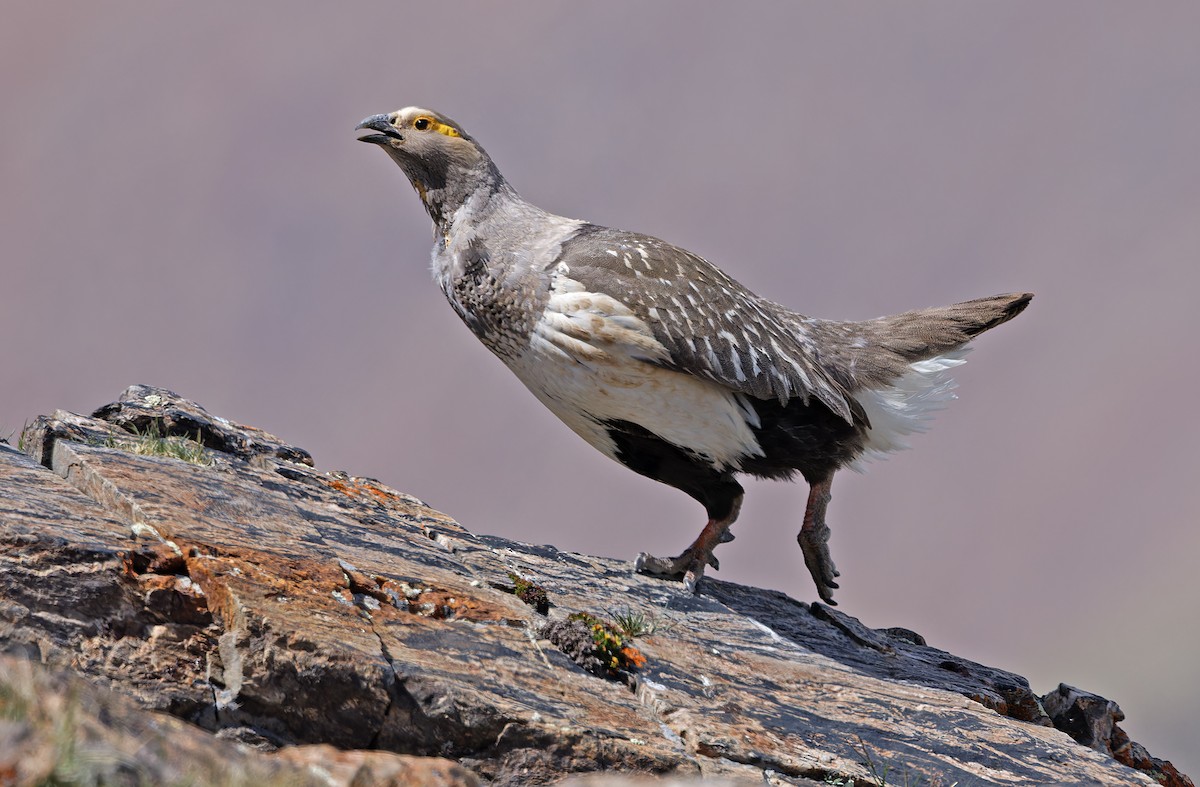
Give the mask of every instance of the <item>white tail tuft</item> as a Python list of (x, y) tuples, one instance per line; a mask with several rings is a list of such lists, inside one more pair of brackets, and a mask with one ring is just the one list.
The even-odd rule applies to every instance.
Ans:
[(885, 458), (887, 454), (908, 448), (907, 436), (927, 430), (934, 414), (955, 398), (956, 383), (951, 375), (951, 371), (964, 363), (969, 347), (963, 347), (945, 354), (909, 364), (910, 371), (897, 378), (886, 388), (856, 390), (852, 395), (863, 408), (870, 422), (864, 453), (850, 466), (859, 472), (865, 471), (865, 460)]

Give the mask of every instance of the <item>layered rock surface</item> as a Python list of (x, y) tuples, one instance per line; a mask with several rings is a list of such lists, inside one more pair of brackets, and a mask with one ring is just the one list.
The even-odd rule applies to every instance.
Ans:
[[(0, 444), (0, 645), (13, 657), (0, 661), (0, 783), (37, 783), (56, 771), (59, 745), (21, 697), (74, 693), (80, 733), (93, 746), (108, 739), (94, 731), (114, 724), (180, 740), (181, 756), (153, 757), (166, 743), (114, 758), (126, 783), (157, 783), (184, 771), (200, 783), (218, 783), (236, 767), (290, 784), (541, 784), (592, 770), (669, 774), (761, 784), (860, 783), (981, 784), (1191, 784), (1122, 734), (1116, 703), (1065, 686), (1040, 699), (1023, 678), (939, 651), (903, 629), (873, 630), (824, 605), (799, 603), (781, 594), (707, 579), (696, 597), (679, 585), (633, 574), (630, 563), (472, 534), (450, 518), (374, 480), (315, 470), (309, 454), (263, 432), (217, 417), (168, 391), (136, 385), (89, 417), (60, 411), (38, 419), (22, 436), (24, 452)], [(552, 644), (576, 612), (604, 621), (618, 648), (596, 652), (587, 671)], [(547, 615), (522, 601), (530, 584), (550, 601)], [(86, 689), (72, 688), (64, 669), (86, 677)]]

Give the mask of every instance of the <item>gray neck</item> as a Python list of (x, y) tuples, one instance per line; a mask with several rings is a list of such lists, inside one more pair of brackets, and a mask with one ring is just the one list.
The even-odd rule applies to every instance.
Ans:
[(427, 211), (434, 223), (437, 232), (444, 236), (451, 230), (451, 224), (457, 211), (470, 201), (472, 205), (484, 206), (498, 198), (516, 195), (491, 160), (483, 157), (470, 171), (454, 173), (440, 179), (435, 176), (425, 180), (418, 177), (413, 181), (421, 183), (418, 187)]

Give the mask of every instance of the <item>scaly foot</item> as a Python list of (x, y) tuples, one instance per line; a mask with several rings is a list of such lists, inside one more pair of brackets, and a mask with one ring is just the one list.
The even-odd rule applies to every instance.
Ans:
[(822, 600), (831, 605), (837, 604), (832, 597), (832, 591), (840, 586), (835, 580), (840, 574), (833, 563), (827, 542), (832, 531), (822, 522), (820, 528), (802, 529), (797, 538), (803, 553), (805, 565), (809, 570)]
[(700, 581), (703, 577), (707, 564), (719, 570), (719, 561), (710, 553), (705, 556), (694, 553), (691, 547), (676, 558), (666, 558), (656, 557), (644, 552), (639, 554), (635, 561), (635, 571), (642, 574), (682, 580), (687, 591), (694, 594)]
[(831, 498), (832, 474), (819, 482), (810, 482), (810, 492), (802, 527), (797, 537), (798, 542), (803, 554), (805, 564), (813, 579), (822, 600), (831, 605), (837, 605), (832, 596), (832, 591), (840, 586), (834, 579), (840, 575), (833, 563), (828, 546), (828, 542), (831, 532), (825, 521), (826, 508)]
[(696, 540), (680, 556), (673, 558), (659, 558), (646, 553), (639, 554), (634, 565), (636, 573), (682, 579), (687, 592), (695, 594), (707, 566), (719, 570), (719, 562), (712, 553), (717, 545), (731, 541), (735, 538), (729, 531), (740, 510), (742, 498), (739, 487), (739, 491), (722, 519), (710, 519)]

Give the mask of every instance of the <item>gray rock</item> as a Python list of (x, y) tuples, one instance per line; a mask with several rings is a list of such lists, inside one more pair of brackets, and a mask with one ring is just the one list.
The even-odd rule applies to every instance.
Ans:
[[(1114, 759), (1112, 745), (1097, 746), (1096, 725), (1059, 724), (1087, 742), (1083, 745), (1056, 728), (1024, 678), (929, 647), (913, 631), (869, 629), (850, 616), (768, 591), (706, 579), (697, 597), (670, 583), (634, 574), (629, 563), (470, 533), (452, 519), (375, 480), (314, 470), (308, 453), (264, 433), (214, 416), (170, 392), (137, 385), (91, 418), (60, 411), (29, 426), (21, 440), (31, 456), (0, 445), (0, 640), (5, 651), (80, 673), (92, 683), (215, 734), (213, 747), (255, 746), (285, 754), (313, 745), (449, 759), (495, 785), (542, 784), (579, 774), (620, 772), (760, 784), (838, 783), (918, 780), (932, 784), (1154, 784), (1150, 777)], [(575, 612), (595, 616), (599, 669), (585, 670), (575, 662), (588, 647), (577, 626), (567, 656), (548, 639)], [(163, 439), (200, 438), (199, 464), (141, 451), (151, 424)], [(1160, 774), (1163, 766), (1119, 734), (1114, 720), (1107, 739), (1125, 750), (1129, 764)], [(540, 588), (549, 604), (548, 617), (513, 594), (515, 576)]]

